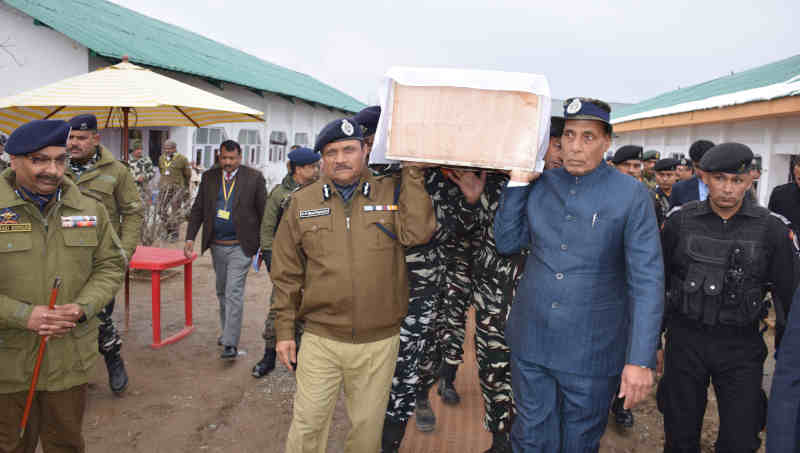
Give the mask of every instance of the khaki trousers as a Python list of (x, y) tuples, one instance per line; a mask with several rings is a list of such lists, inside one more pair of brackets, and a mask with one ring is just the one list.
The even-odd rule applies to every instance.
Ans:
[(82, 434), (82, 423), (87, 400), (87, 385), (83, 384), (63, 391), (54, 392), (40, 391), (35, 392), (24, 437), (20, 439), (19, 435), (20, 431), (19, 426), (22, 418), (27, 397), (27, 391), (8, 394), (0, 394), (0, 453), (34, 453), (38, 442), (41, 441), (43, 453), (85, 453), (85, 443)]
[(303, 335), (303, 345), (300, 349), (296, 374), (297, 388), (294, 403), (294, 412), (286, 447), (286, 453), (325, 453), (327, 446), (327, 440), (333, 412), (339, 393), (343, 389), (348, 416), (352, 424), (345, 443), (345, 453), (375, 453), (379, 451), (385, 413), (399, 348), (399, 334), (384, 340), (362, 344), (343, 343), (318, 336), (306, 331)]

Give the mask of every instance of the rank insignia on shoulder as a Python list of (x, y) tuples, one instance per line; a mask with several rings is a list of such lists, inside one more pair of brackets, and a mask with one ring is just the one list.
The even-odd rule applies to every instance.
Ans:
[(97, 216), (62, 216), (61, 218), (62, 228), (82, 228), (95, 227), (97, 223)]
[(330, 186), (329, 184), (325, 184), (322, 186), (323, 200), (328, 201), (331, 197), (331, 191)]
[(682, 205), (680, 206), (676, 206), (672, 208), (667, 212), (666, 216), (667, 218), (674, 214), (682, 209)]
[(9, 208), (5, 208), (0, 211), (0, 224), (19, 224), (19, 215)]
[(330, 208), (321, 208), (323, 209), (307, 210), (300, 211), (299, 215), (300, 219), (317, 217), (330, 215)]
[(399, 211), (399, 205), (366, 205), (362, 207), (364, 212), (389, 211)]

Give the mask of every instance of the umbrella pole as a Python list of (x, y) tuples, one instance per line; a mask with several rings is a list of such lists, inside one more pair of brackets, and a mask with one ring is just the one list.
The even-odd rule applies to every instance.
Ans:
[(128, 132), (128, 118), (130, 107), (123, 107), (122, 110), (123, 110), (122, 147), (122, 151), (121, 155), (124, 161), (128, 163), (129, 158), (128, 153), (129, 146), (128, 139), (129, 141)]

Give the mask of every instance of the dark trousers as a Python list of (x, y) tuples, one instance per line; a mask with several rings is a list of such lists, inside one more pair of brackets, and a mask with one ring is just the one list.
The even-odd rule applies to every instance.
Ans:
[(659, 410), (664, 414), (665, 436), (664, 452), (700, 452), (700, 437), (707, 401), (709, 380), (714, 387), (718, 404), (720, 420), (715, 452), (719, 453), (754, 452), (760, 447), (759, 434), (764, 425), (766, 413), (766, 398), (762, 388), (763, 365), (767, 352), (767, 348), (757, 328), (747, 329), (718, 328), (713, 330), (684, 324), (671, 323), (667, 329), (665, 356), (665, 373), (659, 385), (657, 398)]
[(24, 437), (20, 439), (19, 425), (22, 418), (27, 397), (27, 391), (8, 394), (0, 394), (0, 453), (34, 453), (40, 440), (43, 453), (84, 453), (85, 443), (82, 433), (82, 426), (87, 394), (87, 385), (83, 384), (63, 391), (54, 392), (40, 391), (35, 392)]
[(511, 433), (513, 451), (523, 453), (595, 453), (599, 451), (599, 443), (607, 424), (609, 407), (620, 376), (585, 376), (550, 369), (517, 357), (512, 350), (511, 359), (512, 387), (517, 411)]

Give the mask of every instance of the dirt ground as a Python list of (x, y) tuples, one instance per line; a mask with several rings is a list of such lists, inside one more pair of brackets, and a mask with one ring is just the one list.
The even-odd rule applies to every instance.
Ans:
[[(210, 253), (206, 254), (193, 263), (193, 302), (195, 331), (180, 342), (155, 351), (150, 346), (152, 341), (150, 285), (148, 280), (132, 280), (131, 320), (129, 329), (125, 330), (123, 297), (121, 292), (114, 315), (124, 340), (123, 354), (130, 377), (130, 386), (122, 397), (113, 396), (108, 387), (105, 368), (101, 362), (95, 370), (91, 382), (84, 431), (90, 452), (144, 452), (148, 453), (207, 452), (283, 452), (291, 417), (294, 382), (293, 376), (281, 366), (265, 379), (254, 379), (249, 372), (263, 352), (262, 332), (271, 285), (264, 268), (258, 273), (250, 272), (246, 288), (245, 316), (238, 360), (226, 363), (219, 359), (220, 348), (215, 344), (220, 329)], [(603, 440), (601, 453), (658, 452), (663, 448), (663, 422), (651, 398), (635, 410), (636, 427), (624, 433), (611, 423)], [(181, 273), (162, 281), (162, 338), (179, 331), (183, 324), (183, 279)], [(329, 452), (341, 452), (349, 423), (340, 400), (335, 414), (329, 442)], [(717, 415), (712, 393), (703, 433), (703, 452), (711, 452), (716, 434)], [(466, 445), (457, 453), (482, 452), (487, 446)], [(181, 243), (162, 245), (177, 248)]]

